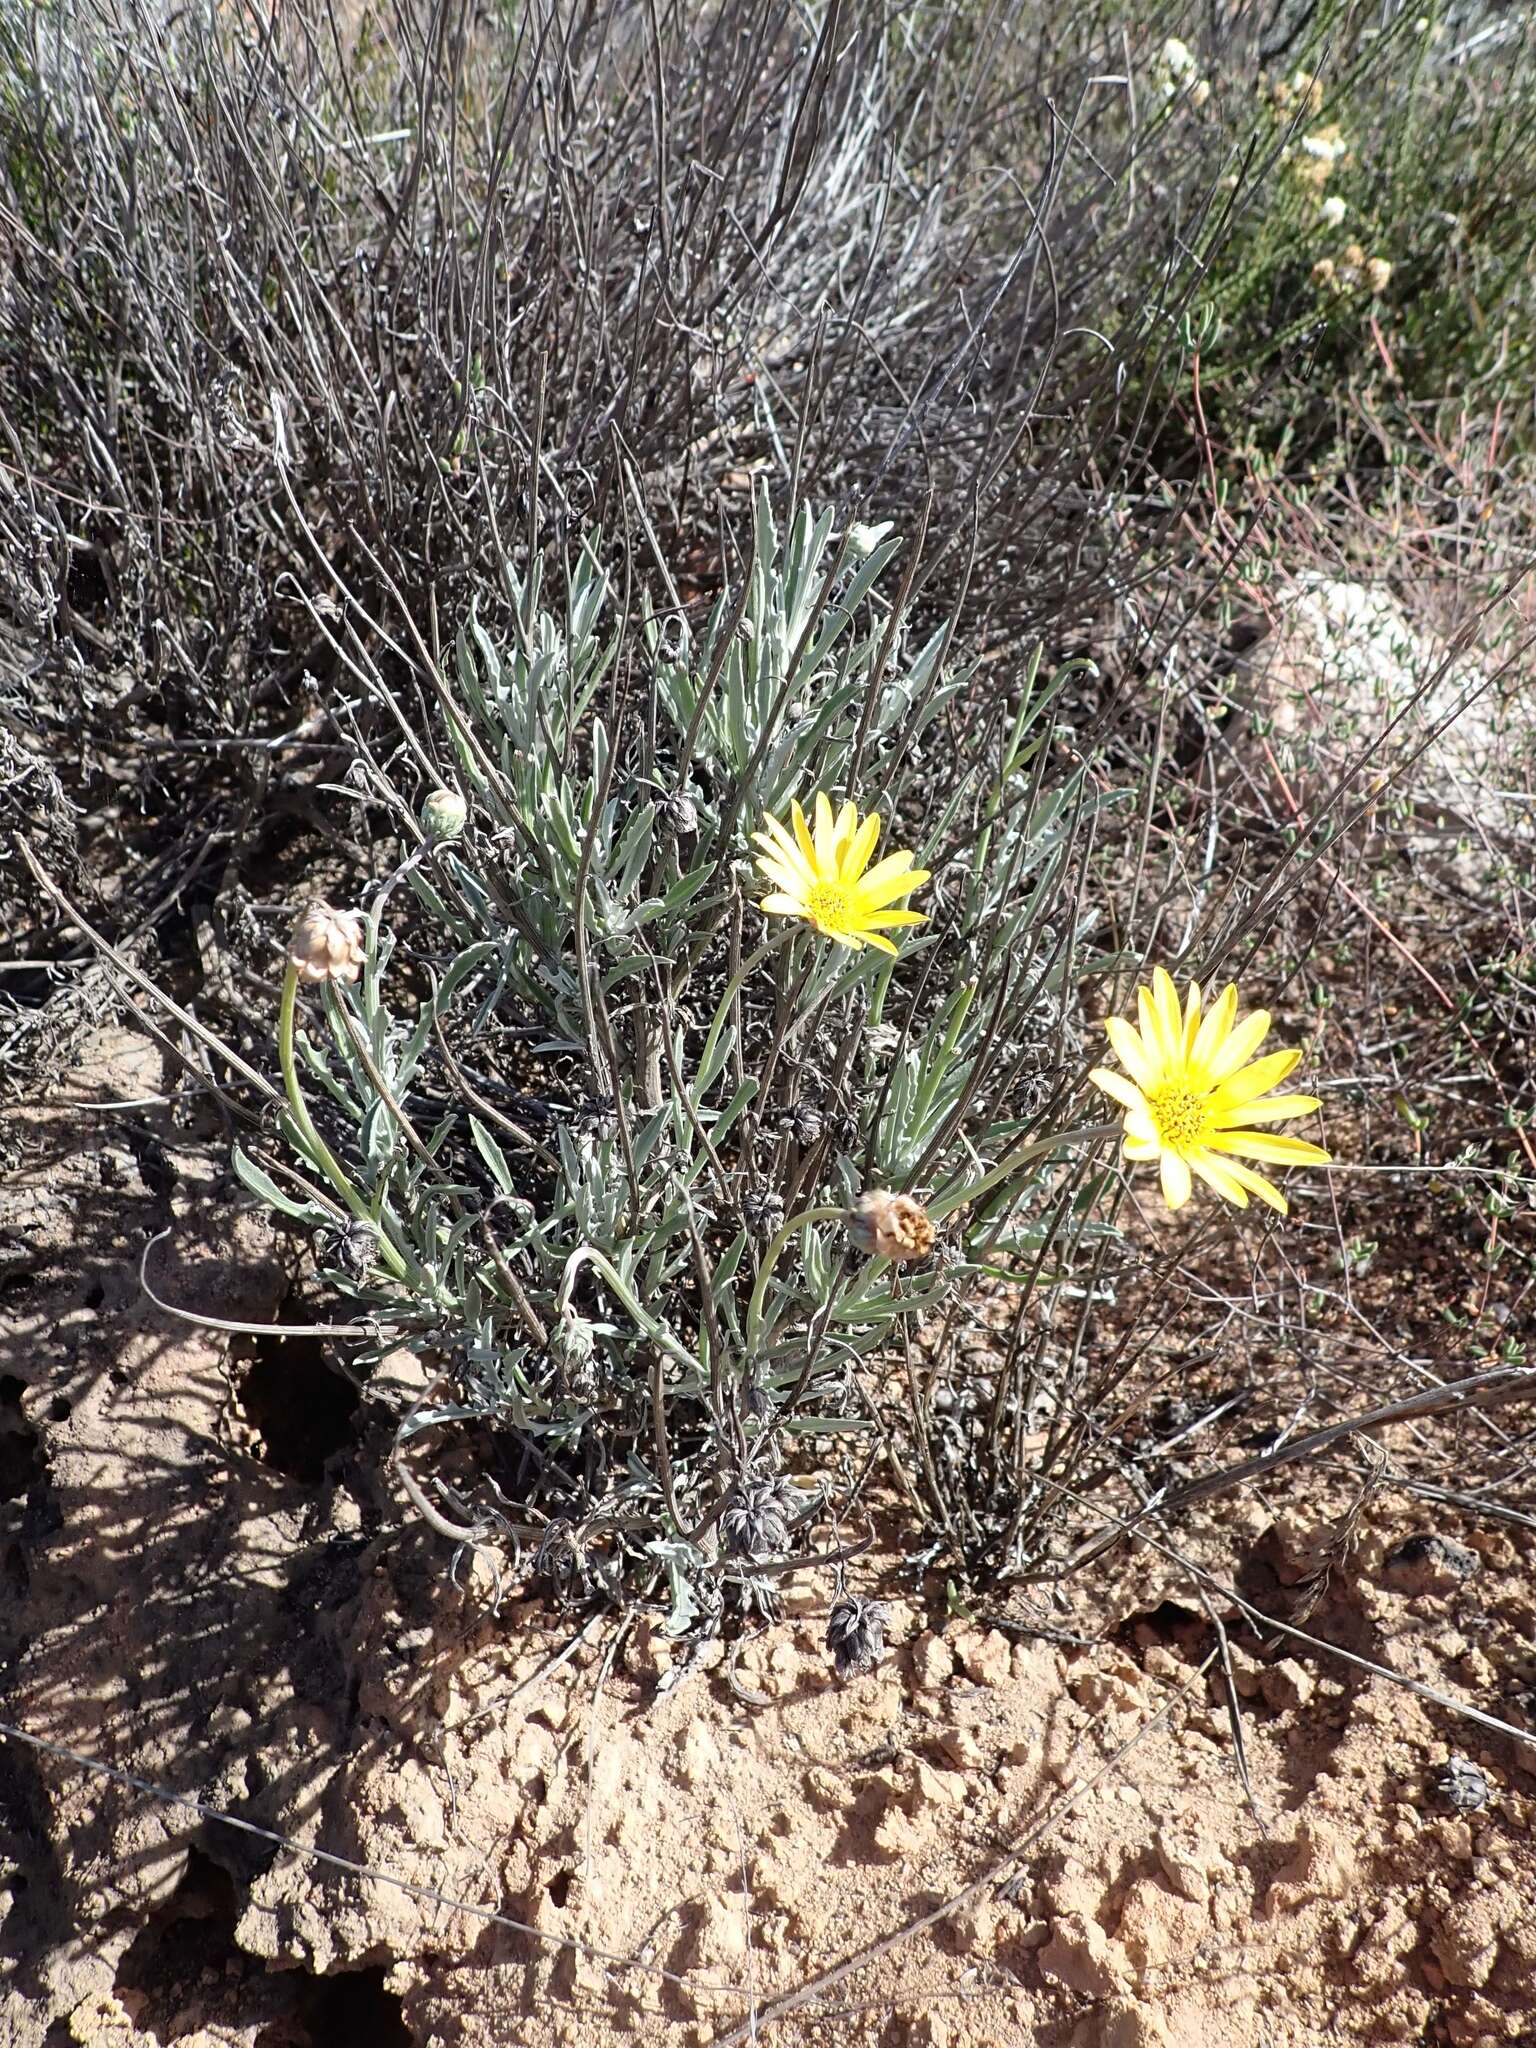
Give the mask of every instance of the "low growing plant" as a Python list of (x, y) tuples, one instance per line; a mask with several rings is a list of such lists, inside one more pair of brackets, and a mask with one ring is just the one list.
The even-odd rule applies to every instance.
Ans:
[[(1050, 1135), (1077, 1052), (1071, 969), (1086, 921), (1074, 898), (1081, 837), (1099, 799), (1052, 747), (1053, 703), (1065, 677), (1030, 662), (1005, 690), (986, 690), (949, 653), (950, 623), (917, 626), (896, 538), (849, 531), (803, 506), (780, 527), (762, 492), (738, 591), (722, 593), (700, 624), (677, 602), (625, 604), (592, 537), (552, 598), (536, 572), (506, 571), (514, 631), (503, 646), (467, 617), (425, 729), (401, 714), (396, 748), (359, 752), (366, 795), (412, 848), (356, 917), (312, 907), (294, 931), (280, 1014), (289, 1163), (237, 1155), (247, 1186), (326, 1238), (329, 1277), (376, 1319), (372, 1359), (403, 1343), (433, 1357), (434, 1385), (401, 1424), (401, 1464), (458, 1432), (460, 1487), (528, 1540), (558, 1578), (611, 1589), (667, 1581), (678, 1629), (719, 1608), (724, 1584), (760, 1599), (764, 1567), (824, 1528), (833, 1547), (882, 1435), (869, 1377), (882, 1346), (980, 1277), (1041, 1275), (1050, 1239), (1087, 1231), (1098, 1178), (1084, 1162), (1109, 1125)], [(439, 1524), (469, 1533), (461, 1497), (406, 1481)], [(804, 1440), (812, 1480), (788, 1477), (789, 1438)]]

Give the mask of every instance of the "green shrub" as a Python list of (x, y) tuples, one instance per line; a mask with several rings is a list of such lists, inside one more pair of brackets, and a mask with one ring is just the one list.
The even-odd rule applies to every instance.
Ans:
[[(330, 1278), (378, 1321), (374, 1358), (402, 1342), (431, 1353), (439, 1376), (400, 1434), (452, 1428), (473, 1448), (465, 1490), (483, 1508), (498, 1485), (549, 1568), (607, 1586), (669, 1582), (676, 1627), (717, 1609), (726, 1580), (749, 1591), (803, 1523), (835, 1528), (886, 1430), (867, 1375), (872, 1355), (986, 1274), (1039, 1281), (1055, 1239), (1087, 1229), (1094, 1184), (1046, 1138), (1074, 1058), (1075, 847), (1090, 804), (1081, 773), (1052, 758), (1052, 707), (1065, 679), (1028, 665), (1007, 696), (980, 696), (943, 623), (919, 631), (894, 577), (899, 541), (848, 531), (802, 507), (781, 531), (762, 491), (738, 593), (722, 594), (698, 627), (675, 601), (626, 605), (596, 536), (577, 551), (561, 591), (506, 570), (513, 629), (504, 646), (467, 616), (427, 730), (402, 715), (393, 747), (366, 754), (366, 798), (414, 850), (371, 896), (360, 979), (320, 984), (320, 1011), (298, 1038), (295, 1100), (286, 1131), (303, 1180), (239, 1155), (246, 1183), (289, 1215), (332, 1234)], [(878, 811), (934, 874), (897, 956), (835, 944), (798, 920), (764, 919), (747, 833), (818, 789)], [(909, 1268), (856, 1252), (848, 1217), (870, 1189), (918, 1195), (940, 1234), (935, 1254)], [(810, 1454), (815, 1483), (789, 1484), (784, 1447), (793, 1434)]]

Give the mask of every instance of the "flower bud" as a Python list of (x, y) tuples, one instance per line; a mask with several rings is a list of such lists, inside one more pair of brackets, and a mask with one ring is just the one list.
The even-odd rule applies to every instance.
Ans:
[(1366, 263), (1365, 270), (1366, 281), (1372, 293), (1378, 295), (1385, 291), (1394, 271), (1391, 263), (1379, 257), (1373, 257)]
[(1311, 278), (1314, 285), (1320, 288), (1332, 285), (1335, 281), (1336, 267), (1334, 261), (1330, 258), (1324, 257), (1315, 262), (1311, 270)]
[(848, 1218), (849, 1236), (858, 1249), (901, 1264), (925, 1258), (933, 1251), (936, 1235), (935, 1226), (921, 1203), (908, 1196), (873, 1189), (862, 1194)]
[(1190, 91), (1190, 99), (1193, 106), (1197, 108), (1203, 107), (1211, 97), (1212, 87), (1209, 80), (1203, 78), (1196, 81)]
[(357, 982), (366, 956), (361, 924), (353, 914), (337, 912), (322, 901), (314, 901), (304, 910), (290, 937), (287, 963), (306, 981), (317, 984), (332, 981)]
[(435, 789), (425, 798), (420, 811), (420, 821), (430, 843), (441, 843), (456, 839), (463, 832), (468, 816), (467, 802), (459, 792), (448, 789)]
[(887, 521), (876, 524), (853, 523), (847, 530), (848, 553), (857, 560), (867, 558), (888, 534), (894, 530), (894, 522)]
[(1346, 202), (1335, 193), (1324, 199), (1319, 210), (1319, 218), (1324, 227), (1335, 228), (1342, 224), (1347, 212)]

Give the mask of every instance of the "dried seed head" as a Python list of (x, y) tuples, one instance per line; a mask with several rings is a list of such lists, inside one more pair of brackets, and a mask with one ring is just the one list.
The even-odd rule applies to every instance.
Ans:
[(420, 821), (429, 841), (439, 843), (456, 839), (464, 830), (468, 815), (467, 801), (459, 792), (448, 789), (438, 789), (430, 792), (421, 806)]
[(740, 1206), (743, 1223), (753, 1236), (765, 1239), (772, 1237), (785, 1221), (785, 1209), (782, 1197), (777, 1190), (766, 1187), (748, 1188), (741, 1198)]
[(1331, 285), (1335, 281), (1336, 265), (1331, 258), (1324, 257), (1315, 262), (1311, 270), (1311, 279), (1315, 286), (1324, 287)]
[(869, 1670), (879, 1659), (885, 1648), (886, 1609), (878, 1602), (849, 1594), (835, 1602), (829, 1615), (826, 1633), (826, 1646), (839, 1678), (845, 1679)]
[(883, 1022), (866, 1026), (863, 1035), (863, 1044), (866, 1055), (875, 1064), (885, 1064), (896, 1055), (901, 1043), (901, 1032), (897, 1027)]
[(697, 807), (692, 797), (686, 791), (667, 795), (660, 806), (661, 818), (667, 830), (676, 838), (691, 838), (697, 834), (699, 822)]
[(357, 1220), (349, 1227), (336, 1245), (337, 1264), (354, 1279), (365, 1279), (376, 1261), (379, 1243), (379, 1232), (371, 1225)]
[(290, 937), (287, 962), (306, 981), (319, 984), (331, 981), (357, 982), (365, 959), (362, 927), (355, 915), (337, 912), (322, 901), (314, 901), (304, 910)]
[(1378, 295), (1385, 291), (1393, 273), (1393, 267), (1389, 261), (1379, 257), (1373, 257), (1366, 263), (1365, 270), (1366, 281), (1372, 293)]
[(778, 1130), (802, 1146), (814, 1145), (823, 1136), (826, 1125), (823, 1112), (816, 1104), (802, 1101), (786, 1108), (778, 1117)]
[(1451, 1756), (1435, 1773), (1433, 1787), (1438, 1800), (1455, 1812), (1464, 1813), (1479, 1811), (1492, 1798), (1492, 1787), (1486, 1773), (1476, 1764), (1465, 1757)]
[(772, 1556), (782, 1556), (789, 1549), (790, 1531), (789, 1517), (795, 1501), (794, 1487), (784, 1479), (737, 1482), (729, 1491), (720, 1518), (721, 1537), (728, 1556), (756, 1561)]
[(936, 1235), (935, 1227), (922, 1204), (911, 1197), (871, 1189), (861, 1195), (847, 1222), (850, 1236), (858, 1249), (900, 1263), (924, 1259), (933, 1251)]

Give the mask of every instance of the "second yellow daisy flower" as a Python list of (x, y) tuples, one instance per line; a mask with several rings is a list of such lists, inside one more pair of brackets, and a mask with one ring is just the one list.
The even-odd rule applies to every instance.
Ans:
[(1258, 1010), (1237, 1021), (1237, 988), (1229, 984), (1212, 1009), (1202, 1014), (1201, 989), (1192, 983), (1183, 1007), (1167, 971), (1157, 968), (1150, 989), (1137, 989), (1139, 1031), (1123, 1018), (1108, 1017), (1105, 1029), (1126, 1073), (1096, 1068), (1088, 1078), (1124, 1108), (1124, 1150), (1127, 1160), (1159, 1160), (1163, 1198), (1175, 1210), (1188, 1200), (1195, 1174), (1227, 1200), (1245, 1208), (1250, 1193), (1284, 1215), (1288, 1206), (1276, 1186), (1242, 1161), (1251, 1160), (1278, 1165), (1329, 1163), (1330, 1154), (1308, 1141), (1251, 1127), (1309, 1113), (1321, 1106), (1314, 1095), (1268, 1093), (1289, 1076), (1302, 1054), (1291, 1048), (1252, 1058), (1270, 1028), (1270, 1013)]

